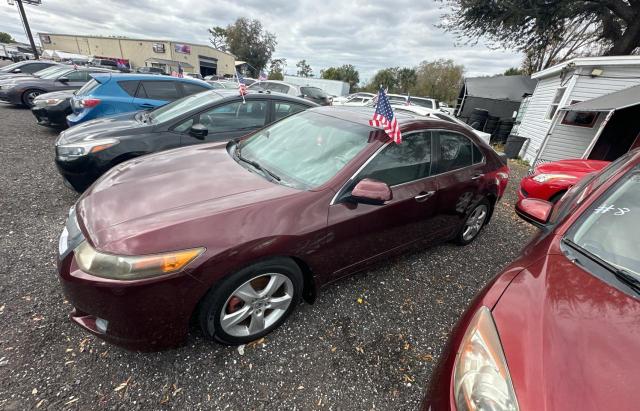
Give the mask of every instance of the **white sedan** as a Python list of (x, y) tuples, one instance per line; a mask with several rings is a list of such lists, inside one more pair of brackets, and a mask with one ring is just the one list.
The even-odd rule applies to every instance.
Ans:
[(404, 105), (392, 104), (394, 111), (399, 112), (409, 113), (421, 116), (429, 117), (433, 117), (458, 124), (468, 129), (474, 133), (489, 145), (491, 134), (474, 129), (467, 124), (450, 115), (443, 112), (415, 105)]

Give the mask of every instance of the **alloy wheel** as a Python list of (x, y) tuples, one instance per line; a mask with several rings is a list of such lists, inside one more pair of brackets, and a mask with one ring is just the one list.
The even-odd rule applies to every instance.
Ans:
[(468, 242), (478, 235), (484, 224), (488, 214), (488, 207), (484, 204), (479, 204), (473, 211), (469, 216), (467, 220), (463, 229), (462, 236), (463, 240)]
[[(294, 288), (292, 281), (285, 275), (278, 273), (267, 273), (254, 277), (237, 288), (227, 299), (220, 314), (220, 325), (223, 331), (229, 335), (236, 337), (245, 337), (258, 334), (273, 325), (285, 315), (293, 300)], [(213, 328), (213, 318), (209, 318), (209, 326)]]
[(27, 103), (31, 108), (33, 105), (34, 99), (42, 93), (34, 90), (27, 93), (26, 98)]

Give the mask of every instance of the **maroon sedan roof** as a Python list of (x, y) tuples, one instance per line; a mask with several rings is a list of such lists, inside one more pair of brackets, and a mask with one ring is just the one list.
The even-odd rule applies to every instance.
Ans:
[[(445, 128), (455, 130), (468, 131), (455, 123), (432, 117), (425, 117), (408, 113), (404, 113), (396, 112), (395, 115), (402, 132), (423, 128)], [(359, 107), (324, 106), (307, 110), (338, 118), (360, 124), (368, 125), (373, 115), (374, 111), (374, 107)]]

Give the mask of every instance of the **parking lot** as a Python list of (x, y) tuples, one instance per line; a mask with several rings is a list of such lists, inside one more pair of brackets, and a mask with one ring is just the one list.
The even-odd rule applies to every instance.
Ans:
[(0, 409), (80, 409), (103, 407), (109, 409), (257, 409), (408, 410), (417, 408), (450, 329), (470, 300), (495, 273), (515, 258), (534, 230), (513, 213), (517, 183), (527, 168), (512, 162), (510, 185), (491, 223), (475, 242), (466, 247), (447, 245), (405, 255), (324, 289), (314, 305), (303, 304), (283, 326), (265, 338), (241, 348), (227, 347), (205, 340), (194, 330), (183, 348), (156, 353), (132, 353), (102, 342), (75, 326), (67, 318), (71, 307), (62, 294), (56, 276), (57, 241), (70, 205), (79, 197), (63, 185), (53, 163), (55, 131), (39, 127), (28, 110), (0, 105), (0, 265), (3, 274), (0, 284), (0, 317), (3, 328), (0, 339)]

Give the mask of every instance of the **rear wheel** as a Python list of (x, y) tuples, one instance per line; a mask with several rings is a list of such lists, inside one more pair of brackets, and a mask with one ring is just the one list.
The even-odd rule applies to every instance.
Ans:
[(255, 264), (243, 269), (223, 280), (221, 284), (211, 289), (200, 306), (199, 319), (200, 325), (205, 336), (215, 339), (225, 344), (234, 345), (246, 343), (262, 337), (281, 325), (300, 302), (303, 289), (303, 276), (297, 264), (287, 258), (279, 258)]
[(466, 245), (472, 242), (478, 235), (488, 220), (490, 209), (490, 203), (485, 197), (476, 205), (468, 215), (464, 224), (457, 236), (455, 242), (460, 245)]
[(29, 108), (33, 107), (34, 103), (33, 102), (36, 97), (44, 93), (42, 92), (44, 91), (34, 89), (30, 89), (26, 91), (25, 91), (22, 96), (22, 100), (23, 104)]

